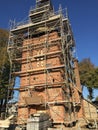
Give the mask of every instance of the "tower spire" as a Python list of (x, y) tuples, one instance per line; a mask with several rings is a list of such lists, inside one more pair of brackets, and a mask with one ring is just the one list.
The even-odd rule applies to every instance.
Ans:
[(39, 8), (39, 6), (44, 6), (48, 4), (50, 5), (51, 1), (52, 0), (36, 0), (36, 4)]

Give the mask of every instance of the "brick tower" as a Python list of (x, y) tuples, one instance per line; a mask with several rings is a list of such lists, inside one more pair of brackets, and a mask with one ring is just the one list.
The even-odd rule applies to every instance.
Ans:
[(78, 70), (77, 66), (77, 62), (74, 55), (75, 44), (68, 17), (63, 15), (61, 7), (58, 12), (54, 12), (52, 5), (50, 0), (36, 0), (36, 7), (30, 10), (29, 16), (29, 20), (24, 22), (21, 24), (16, 24), (11, 28), (10, 32), (8, 50), (11, 61), (12, 68), (11, 75), (11, 79), (16, 77), (20, 77), (20, 81), (18, 109), (18, 115), (17, 120), (18, 124), (26, 123), (28, 118), (32, 115), (36, 113), (48, 113), (53, 121), (53, 124), (57, 125), (62, 124), (66, 126), (72, 124), (77, 121), (78, 117), (82, 115), (81, 103), (80, 99), (81, 93)]

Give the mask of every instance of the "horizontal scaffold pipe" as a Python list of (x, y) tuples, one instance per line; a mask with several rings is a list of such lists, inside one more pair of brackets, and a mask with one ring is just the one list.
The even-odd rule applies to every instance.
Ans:
[(62, 51), (54, 51), (56, 52), (52, 52), (44, 54), (36, 55), (31, 57), (21, 58), (12, 59), (12, 61), (20, 61), (21, 62), (22, 61), (26, 61), (27, 59), (31, 61), (32, 63), (32, 61), (36, 61), (37, 58), (41, 58), (42, 57), (47, 56), (48, 59), (48, 56), (54, 56), (55, 54), (56, 58), (58, 54), (58, 57), (61, 52)]
[(34, 27), (39, 26), (46, 23), (47, 22), (48, 23), (52, 21), (57, 21), (57, 19), (60, 19), (60, 15), (56, 15), (56, 16), (51, 17), (47, 20), (42, 21), (37, 23), (31, 23), (31, 22), (23, 25), (17, 26), (13, 29), (10, 31), (13, 33), (17, 33), (17, 31), (20, 32), (18, 31), (22, 31), (22, 32), (27, 30), (28, 32), (28, 28), (32, 27), (30, 28)]
[(30, 73), (35, 74), (33, 73), (39, 72), (43, 72), (49, 70), (57, 69), (64, 68), (65, 67), (64, 63), (63, 65), (55, 66), (45, 68), (35, 69), (23, 71), (17, 72), (13, 72), (12, 75), (20, 75), (27, 74), (28, 75)]
[(9, 90), (13, 90), (22, 91), (28, 91), (28, 89), (34, 89), (35, 90), (36, 86), (38, 88), (42, 87), (41, 88), (43, 87), (44, 88), (48, 87), (46, 88), (61, 88), (63, 84), (64, 85), (67, 83), (65, 82), (58, 82), (56, 83), (50, 83), (44, 84), (46, 83), (42, 84), (37, 84), (31, 85), (27, 86), (29, 85), (21, 86), (19, 87), (21, 88), (9, 88)]
[[(40, 46), (40, 47), (44, 47), (46, 42), (47, 42), (48, 46), (54, 46), (52, 45), (62, 44), (58, 41), (61, 41), (61, 37), (59, 38), (53, 39), (45, 42), (41, 42), (38, 44), (33, 44), (33, 42), (29, 44), (23, 46), (15, 46), (12, 44), (10, 45), (9, 43), (8, 49), (9, 51), (13, 49), (20, 50), (23, 52), (25, 48), (25, 51), (27, 51), (29, 46), (29, 48), (32, 47), (30, 48), (35, 47), (36, 47), (36, 48)], [(32, 40), (30, 39), (25, 39), (28, 40)], [(18, 43), (14, 44), (17, 45), (17, 44)], [(29, 43), (29, 41), (27, 42)]]

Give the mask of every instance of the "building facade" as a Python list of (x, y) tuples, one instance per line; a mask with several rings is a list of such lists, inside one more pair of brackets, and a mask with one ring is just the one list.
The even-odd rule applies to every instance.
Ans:
[(74, 40), (73, 35), (69, 21), (68, 16), (64, 16), (63, 11), (60, 7), (58, 12), (54, 12), (52, 4), (50, 0), (36, 0), (36, 7), (30, 10), (29, 16), (29, 20), (20, 24), (16, 24), (11, 28), (10, 33), (9, 39), (8, 50), (9, 55), (11, 64), (11, 74), (10, 79), (11, 83), (10, 89), (16, 76), (20, 77), (19, 99), (18, 106), (18, 112), (17, 123), (22, 124), (27, 123), (27, 119), (32, 115), (36, 113), (45, 113), (49, 114), (54, 125), (58, 127), (61, 123), (66, 127), (70, 126), (74, 126), (79, 118), (83, 118), (83, 107), (81, 98), (82, 94), (79, 76), (78, 63), (74, 55), (75, 44)]

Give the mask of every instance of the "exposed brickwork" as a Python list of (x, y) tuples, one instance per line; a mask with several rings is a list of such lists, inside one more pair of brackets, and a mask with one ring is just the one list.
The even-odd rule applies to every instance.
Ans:
[(81, 91), (81, 87), (79, 86), (81, 86), (80, 81), (79, 71), (78, 66), (78, 60), (76, 59), (74, 59), (74, 66), (75, 76), (77, 88)]
[[(27, 23), (15, 24), (15, 27), (12, 27), (9, 38), (9, 45), (8, 50), (11, 62), (12, 69), (10, 78), (10, 86), (13, 81), (13, 76), (20, 76), (20, 89), (19, 87), (20, 92), (18, 106), (18, 116), (17, 123), (22, 124), (26, 123), (28, 118), (33, 114), (40, 112), (41, 113), (48, 113), (53, 121), (54, 126), (58, 129), (64, 126), (64, 130), (74, 129), (78, 129), (83, 125), (88, 125), (82, 120), (85, 118), (93, 118), (97, 118), (96, 108), (92, 104), (87, 101), (83, 100), (81, 87), (78, 66), (78, 61), (75, 59), (73, 54), (75, 45), (73, 36), (68, 18), (64, 17), (62, 13), (61, 8), (58, 13), (54, 13), (54, 11), (50, 0), (39, 0), (38, 4), (35, 9), (30, 10), (29, 18)], [(76, 123), (75, 128), (73, 125)]]
[[(26, 87), (32, 86), (32, 89), (34, 85), (39, 85), (35, 87), (38, 91), (36, 91), (36, 95), (39, 95), (43, 97), (45, 103), (47, 100), (47, 102), (62, 101), (63, 99), (62, 93), (62, 89), (60, 88), (53, 88), (53, 86), (55, 87), (59, 85), (57, 84), (63, 82), (62, 72), (57, 70), (58, 71), (52, 72), (47, 72), (47, 74), (43, 71), (42, 73), (36, 74), (31, 74), (28, 76), (22, 76), (20, 82), (20, 84), (21, 88), (25, 88), (25, 91), (20, 92), (19, 105), (25, 105), (25, 98), (33, 95), (33, 90), (31, 90), (27, 91)], [(43, 69), (47, 66), (48, 67), (53, 67), (61, 65), (61, 62), (59, 56), (61, 55), (58, 53), (53, 55), (50, 53), (53, 53), (57, 51), (60, 51), (58, 44), (57, 45), (53, 45), (48, 47), (46, 51), (45, 47), (26, 51), (23, 51), (22, 56), (22, 58), (26, 58), (26, 59), (31, 56), (36, 57), (34, 61), (31, 62), (27, 61), (21, 65), (21, 71), (25, 71), (25, 72), (30, 69)], [(33, 38), (28, 40), (24, 40), (23, 45), (24, 46), (28, 45), (29, 44), (33, 45), (34, 44), (40, 44), (46, 41), (47, 40), (46, 38), (48, 37), (48, 41), (58, 38), (58, 33), (56, 32), (52, 32), (54, 33), (50, 33), (47, 37), (46, 35), (40, 36), (37, 38)], [(52, 118), (53, 118), (54, 122), (58, 122), (62, 121), (63, 123), (64, 117), (64, 107), (62, 106), (51, 106), (51, 104), (49, 109), (48, 107), (48, 112), (50, 113)], [(25, 114), (24, 119), (26, 120), (30, 114), (37, 113), (35, 112), (39, 111), (38, 107), (30, 107), (27, 111), (27, 108), (19, 108), (18, 111), (18, 117), (20, 118), (25, 111)], [(50, 86), (50, 89), (41, 91), (42, 86), (39, 86), (42, 84), (47, 84), (45, 83), (50, 84)], [(40, 57), (40, 55), (42, 55), (46, 53), (47, 52), (50, 57), (51, 58), (47, 58), (47, 61), (45, 61), (45, 57)], [(40, 110), (41, 112), (41, 108), (40, 106)], [(21, 115), (21, 110), (22, 112), (22, 114)], [(51, 85), (51, 84), (55, 84), (53, 85)], [(52, 86), (52, 89), (51, 87)]]
[[(77, 90), (75, 89), (72, 90), (72, 98), (68, 99), (68, 97), (64, 96), (64, 93), (61, 87), (63, 86), (60, 84), (64, 82), (64, 77), (63, 79), (64, 73), (64, 72), (62, 68), (58, 69), (54, 71), (47, 71), (47, 74), (44, 69), (50, 67), (54, 67), (63, 65), (63, 64), (60, 57), (61, 57), (61, 47), (60, 42), (51, 46), (48, 46), (48, 48), (45, 48), (43, 45), (43, 48), (37, 47), (38, 45), (39, 43), (39, 45), (43, 43), (47, 40), (48, 37), (48, 41), (58, 38), (59, 38), (58, 34), (57, 32), (53, 32), (48, 35), (43, 35), (36, 38), (28, 39), (23, 41), (23, 46), (25, 46), (29, 44), (29, 46), (35, 44), (36, 46), (33, 50), (30, 50), (30, 46), (27, 51), (23, 51), (22, 55), (23, 56), (21, 57), (26, 59), (24, 63), (21, 66), (21, 71), (27, 73), (27, 70), (38, 70), (38, 72), (41, 68), (43, 71), (38, 73), (38, 74), (31, 73), (27, 76), (21, 76), (20, 84), (21, 88), (23, 88), (26, 90), (20, 92), (19, 105), (26, 105), (25, 98), (27, 97), (34, 96), (32, 95), (36, 93), (36, 95), (44, 97), (43, 98), (44, 102), (50, 102), (50, 104), (47, 110), (49, 110), (46, 112), (50, 113), (51, 117), (52, 118), (54, 122), (64, 122), (64, 120), (68, 120), (69, 118), (68, 110), (67, 110), (69, 106), (70, 105), (66, 106), (66, 111), (63, 105), (52, 105), (57, 102), (61, 102), (65, 100), (71, 102), (76, 102), (80, 103), (79, 94)], [(36, 113), (38, 111), (46, 111), (44, 107), (43, 109), (41, 106), (32, 106), (28, 108), (19, 108), (18, 111), (18, 118), (24, 117), (24, 121), (25, 120), (32, 114)], [(72, 111), (70, 111), (70, 115), (73, 120), (74, 120), (74, 115)], [(45, 90), (46, 84), (50, 85), (50, 88)], [(69, 93), (69, 90), (66, 86), (66, 89), (64, 88), (67, 93)], [(76, 80), (78, 87), (80, 87), (79, 81)], [(42, 56), (47, 53), (47, 57), (46, 55), (47, 60), (45, 60), (45, 56)], [(27, 58), (30, 57), (34, 58), (31, 61)], [(78, 71), (75, 70), (76, 75), (79, 76), (77, 73)], [(33, 88), (31, 89), (27, 89), (28, 87)], [(72, 86), (72, 84), (69, 85)], [(71, 105), (70, 108), (71, 110)], [(24, 116), (23, 115), (24, 112)]]

